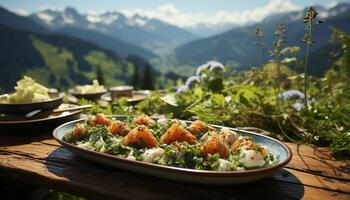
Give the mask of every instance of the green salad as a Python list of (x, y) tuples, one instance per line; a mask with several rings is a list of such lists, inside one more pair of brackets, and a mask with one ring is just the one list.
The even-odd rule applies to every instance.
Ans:
[(189, 126), (185, 123), (179, 120), (160, 119), (156, 121), (146, 115), (142, 115), (135, 118), (129, 118), (125, 121), (121, 121), (106, 117), (102, 114), (98, 114), (82, 123), (76, 124), (74, 128), (70, 130), (64, 135), (63, 140), (84, 149), (100, 152), (128, 159), (163, 165), (194, 169), (203, 170), (228, 171), (245, 170), (255, 168), (261, 168), (273, 165), (277, 162), (276, 158), (267, 147), (258, 144), (250, 137), (239, 136), (236, 132), (226, 128), (214, 128), (199, 120), (192, 122)]
[(25, 77), (17, 82), (17, 86), (15, 86), (15, 92), (11, 94), (7, 97), (7, 103), (29, 103), (45, 101), (50, 100), (50, 97), (48, 93), (49, 89), (38, 83), (33, 79), (29, 77), (25, 76), (23, 76)]

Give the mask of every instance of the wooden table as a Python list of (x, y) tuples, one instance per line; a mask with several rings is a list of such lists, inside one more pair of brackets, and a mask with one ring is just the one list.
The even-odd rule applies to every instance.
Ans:
[(0, 133), (0, 177), (10, 178), (21, 182), (39, 185), (75, 194), (92, 199), (209, 199), (238, 199), (242, 198), (269, 199), (350, 199), (350, 161), (336, 161), (325, 147), (316, 149), (302, 145), (288, 144), (293, 153), (293, 159), (284, 169), (270, 177), (257, 182), (243, 185), (219, 186), (210, 186), (170, 181), (112, 168), (77, 157), (54, 141), (49, 133), (43, 134), (10, 134)]

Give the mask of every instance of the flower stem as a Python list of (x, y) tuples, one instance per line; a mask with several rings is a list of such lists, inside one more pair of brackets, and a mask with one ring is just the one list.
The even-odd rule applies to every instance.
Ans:
[(311, 35), (312, 33), (312, 21), (308, 28), (308, 35), (309, 35), (307, 43), (306, 55), (304, 69), (304, 106), (306, 110), (307, 116), (309, 112), (308, 101), (308, 65), (310, 54), (309, 56), (310, 50), (310, 45), (312, 41)]
[(281, 63), (280, 59), (280, 55), (276, 55), (276, 66), (277, 76), (275, 82), (275, 91), (276, 107), (277, 117), (276, 119), (278, 127), (284, 136), (285, 137), (290, 141), (296, 143), (296, 141), (290, 137), (288, 135), (284, 130), (281, 123), (280, 118), (281, 113), (280, 112), (280, 100), (278, 95), (280, 94), (280, 73), (281, 75), (280, 68)]
[[(264, 53), (264, 47), (259, 48), (261, 49), (261, 67), (263, 67), (265, 58), (264, 59), (264, 55), (265, 51)], [(259, 39), (261, 44), (263, 44), (263, 40), (261, 38)]]

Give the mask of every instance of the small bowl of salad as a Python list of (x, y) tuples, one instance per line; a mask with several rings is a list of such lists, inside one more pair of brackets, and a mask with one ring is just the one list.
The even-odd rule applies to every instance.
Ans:
[(102, 95), (107, 92), (107, 91), (104, 86), (99, 83), (96, 79), (92, 81), (92, 85), (87, 85), (89, 84), (83, 85), (78, 85), (74, 87), (75, 88), (69, 90), (69, 93), (79, 99), (83, 99), (82, 98), (90, 100), (96, 100), (100, 98), (101, 96)]
[(48, 88), (38, 83), (33, 79), (24, 75), (24, 78), (18, 81), (15, 87), (15, 91), (13, 93), (5, 94), (0, 95), (0, 113), (9, 114), (22, 114), (30, 112), (34, 110), (50, 110), (56, 108), (63, 103), (63, 97), (62, 93), (56, 92), (58, 91), (53, 92)]

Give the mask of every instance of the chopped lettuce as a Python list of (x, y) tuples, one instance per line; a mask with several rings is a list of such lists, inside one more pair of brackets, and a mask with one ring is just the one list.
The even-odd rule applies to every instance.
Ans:
[(100, 85), (98, 81), (99, 80), (93, 80), (92, 83), (92, 85), (80, 85), (75, 87), (74, 90), (76, 93), (81, 94), (90, 94), (94, 93), (105, 92), (106, 90), (103, 85)]
[[(63, 139), (64, 140), (85, 149), (101, 152), (132, 160), (136, 160), (163, 165), (202, 170), (227, 171), (234, 171), (265, 167), (277, 163), (278, 159), (265, 147), (257, 144), (249, 137), (235, 137), (240, 140), (252, 141), (254, 145), (249, 146), (241, 144), (237, 150), (231, 150), (229, 156), (225, 158), (221, 157), (218, 153), (206, 155), (203, 154), (202, 143), (204, 139), (198, 139), (199, 143), (191, 144), (184, 142), (180, 142), (176, 141), (170, 144), (160, 144), (159, 146), (147, 149), (138, 148), (133, 145), (124, 145), (123, 141), (124, 137), (120, 135), (110, 133), (108, 127), (104, 125), (94, 125), (87, 121), (83, 124), (85, 130), (83, 134), (74, 135), (72, 130), (67, 132)], [(158, 122), (149, 126), (150, 130), (157, 140), (164, 134), (169, 126), (168, 122), (164, 123)], [(196, 137), (200, 138), (217, 135), (216, 131), (212, 131)], [(132, 122), (130, 117), (123, 122), (131, 128), (137, 127)], [(226, 132), (227, 135), (232, 132)], [(266, 150), (267, 154), (263, 154)]]
[(45, 101), (50, 99), (50, 96), (48, 94), (48, 88), (45, 87), (40, 84), (36, 83), (32, 78), (25, 76), (23, 76), (25, 77), (17, 82), (17, 86), (15, 88), (16, 92), (8, 96), (7, 101), (10, 103), (29, 103), (36, 102)]

